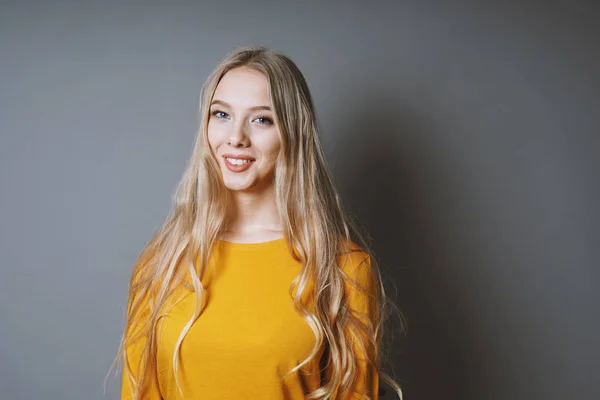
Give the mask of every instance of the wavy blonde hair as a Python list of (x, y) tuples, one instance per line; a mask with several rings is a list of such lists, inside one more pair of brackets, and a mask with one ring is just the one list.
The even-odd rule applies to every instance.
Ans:
[[(276, 202), (282, 221), (284, 234), (295, 257), (304, 264), (302, 270), (292, 283), (290, 295), (295, 288), (294, 305), (316, 335), (316, 343), (310, 355), (292, 370), (290, 374), (308, 364), (322, 347), (326, 349), (320, 362), (328, 365), (331, 372), (320, 387), (307, 395), (306, 399), (337, 399), (349, 394), (357, 378), (359, 350), (370, 365), (394, 388), (401, 400), (401, 389), (391, 377), (381, 371), (380, 348), (388, 302), (375, 258), (354, 223), (343, 211), (339, 196), (334, 187), (319, 138), (315, 112), (307, 83), (295, 63), (285, 55), (262, 47), (241, 47), (228, 54), (211, 74), (202, 87), (199, 128), (193, 151), (173, 198), (172, 208), (163, 225), (154, 235), (140, 254), (132, 272), (125, 328), (115, 361), (123, 360), (124, 374), (132, 385), (134, 399), (141, 399), (156, 373), (157, 323), (164, 306), (168, 304), (177, 288), (190, 285), (195, 294), (196, 306), (193, 315), (181, 332), (173, 356), (173, 367), (178, 387), (181, 393), (178, 376), (179, 350), (184, 337), (205, 308), (207, 295), (200, 279), (208, 262), (210, 250), (226, 226), (226, 209), (229, 193), (223, 183), (218, 162), (209, 147), (207, 132), (210, 104), (217, 85), (228, 71), (243, 66), (258, 70), (267, 78), (275, 122), (280, 138), (281, 146), (275, 169)], [(373, 321), (363, 321), (346, 306), (344, 284), (349, 278), (338, 264), (339, 255), (353, 251), (349, 245), (353, 240), (367, 256), (377, 281), (378, 318)], [(132, 374), (127, 361), (127, 345), (141, 337), (146, 338), (137, 375)], [(303, 304), (303, 293), (311, 289), (312, 305)], [(150, 317), (140, 321), (144, 306)], [(313, 288), (308, 284), (310, 279), (314, 281)]]

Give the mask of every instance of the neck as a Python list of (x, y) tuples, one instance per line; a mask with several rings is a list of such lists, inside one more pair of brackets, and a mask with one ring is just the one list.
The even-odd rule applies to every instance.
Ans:
[(278, 232), (282, 231), (282, 226), (276, 202), (275, 189), (274, 185), (270, 185), (269, 187), (259, 191), (231, 191), (230, 201), (228, 205), (227, 224), (226, 232), (241, 234), (250, 234), (267, 231)]

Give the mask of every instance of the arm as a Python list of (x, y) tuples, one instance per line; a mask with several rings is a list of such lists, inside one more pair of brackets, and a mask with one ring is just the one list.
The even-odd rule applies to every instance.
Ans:
[[(370, 257), (362, 251), (354, 251), (342, 257), (340, 265), (344, 272), (356, 283), (345, 281), (346, 299), (352, 314), (365, 325), (372, 324), (374, 330), (378, 323), (380, 316), (380, 308), (378, 296), (378, 284), (376, 274), (372, 266)], [(367, 361), (365, 354), (358, 343), (356, 335), (358, 335), (365, 347), (369, 347), (369, 337), (361, 332), (348, 332), (353, 342), (353, 348), (357, 357), (358, 375), (353, 391), (357, 392), (352, 394), (351, 399), (364, 399), (360, 393), (368, 395), (371, 400), (378, 400), (379, 388), (379, 375), (374, 366)]]
[[(129, 341), (126, 347), (126, 355), (124, 359), (131, 373), (139, 384), (139, 377), (140, 369), (143, 364), (142, 359), (142, 352), (147, 340), (147, 335), (138, 335), (137, 333), (143, 326), (150, 316), (150, 312), (147, 301), (143, 301), (140, 305), (141, 308), (129, 329), (126, 337)], [(140, 397), (146, 400), (162, 400), (156, 375), (156, 368), (145, 369), (152, 374), (147, 391)], [(126, 366), (123, 364), (121, 395), (121, 400), (133, 400), (132, 391), (134, 387), (128, 376)], [(132, 299), (130, 287), (130, 293), (128, 301), (128, 313), (130, 313)], [(128, 318), (132, 318), (129, 314)]]

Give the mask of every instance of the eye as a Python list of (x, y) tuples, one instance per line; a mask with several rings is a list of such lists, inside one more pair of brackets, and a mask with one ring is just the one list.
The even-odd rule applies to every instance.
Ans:
[(273, 124), (273, 120), (268, 117), (264, 116), (260, 116), (256, 118), (255, 121), (259, 121), (260, 124), (266, 124), (268, 125)]
[(216, 117), (218, 119), (228, 118), (229, 116), (228, 114), (219, 110), (216, 110), (212, 112), (211, 115)]

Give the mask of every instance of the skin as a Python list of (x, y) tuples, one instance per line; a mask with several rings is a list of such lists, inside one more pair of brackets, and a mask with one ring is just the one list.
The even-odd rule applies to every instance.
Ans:
[[(274, 122), (273, 108), (268, 91), (268, 81), (262, 73), (246, 67), (239, 67), (227, 72), (220, 81), (214, 93), (210, 108), (210, 116), (208, 124), (208, 140), (212, 151), (219, 163), (224, 183), (231, 195), (227, 215), (227, 228), (220, 238), (227, 241), (242, 243), (254, 243), (274, 240), (283, 237), (282, 225), (276, 204), (274, 178), (276, 160), (280, 149), (280, 141), (278, 132)], [(251, 156), (256, 160), (245, 172), (232, 172), (226, 166), (223, 154), (240, 153)], [(263, 106), (267, 109), (254, 109)]]

